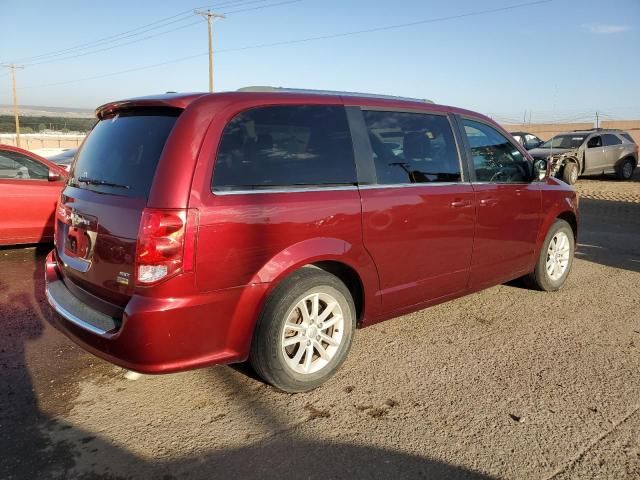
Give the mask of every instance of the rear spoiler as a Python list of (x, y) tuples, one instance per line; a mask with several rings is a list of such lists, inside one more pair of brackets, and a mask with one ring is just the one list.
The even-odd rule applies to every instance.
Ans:
[(147, 97), (143, 97), (107, 103), (97, 108), (95, 112), (98, 119), (102, 119), (107, 116), (117, 111), (126, 110), (136, 108), (157, 108), (184, 109), (191, 103), (197, 99), (208, 94), (206, 93), (196, 93), (194, 94), (170, 94)]

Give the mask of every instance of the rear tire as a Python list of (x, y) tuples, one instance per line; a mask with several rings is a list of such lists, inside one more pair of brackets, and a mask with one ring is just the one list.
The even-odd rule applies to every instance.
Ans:
[(634, 167), (634, 161), (630, 158), (628, 158), (620, 164), (616, 170), (617, 177), (622, 180), (629, 180), (633, 177)]
[(567, 162), (563, 168), (562, 179), (567, 184), (571, 185), (575, 184), (578, 178), (579, 174), (578, 169), (578, 165), (573, 162)]
[(539, 254), (534, 271), (525, 277), (528, 285), (533, 288), (544, 291), (555, 291), (560, 289), (564, 284), (570, 272), (572, 266), (575, 249), (575, 240), (574, 233), (570, 225), (565, 220), (557, 219), (550, 228), (548, 232)]
[(317, 387), (329, 379), (343, 363), (350, 349), (356, 325), (355, 305), (348, 289), (338, 277), (314, 267), (305, 267), (292, 274), (281, 282), (269, 297), (255, 328), (251, 348), (250, 361), (257, 374), (265, 381), (277, 388), (290, 393), (307, 391)]

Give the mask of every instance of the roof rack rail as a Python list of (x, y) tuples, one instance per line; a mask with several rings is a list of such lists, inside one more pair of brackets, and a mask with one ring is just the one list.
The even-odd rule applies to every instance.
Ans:
[(611, 131), (616, 132), (614, 131), (618, 131), (621, 129), (612, 128), (595, 127), (591, 128), (579, 129), (573, 130), (574, 132), (589, 131)]
[(381, 99), (409, 101), (434, 104), (433, 100), (387, 95), (375, 94), (355, 92), (341, 91), (305, 89), (264, 86), (250, 86), (237, 89), (238, 92), (252, 92), (275, 93), (289, 93), (304, 94), (327, 95), (349, 96), (356, 97), (363, 97)]

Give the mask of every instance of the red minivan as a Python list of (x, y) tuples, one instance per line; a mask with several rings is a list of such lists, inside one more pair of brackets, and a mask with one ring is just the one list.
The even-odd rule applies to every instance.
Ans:
[(145, 373), (173, 372), (216, 364), (249, 361), (259, 375), (277, 388), (291, 392), (310, 390), (327, 380), (346, 358), (356, 326), (366, 326), (523, 276), (535, 288), (550, 291), (561, 288), (571, 268), (577, 232), (577, 196), (571, 187), (549, 176), (545, 160), (535, 162), (511, 136), (489, 118), (474, 112), (418, 100), (351, 93), (289, 90), (264, 87), (220, 94), (170, 94), (113, 102), (97, 109), (98, 122), (78, 153), (57, 207), (55, 247), (46, 260), (46, 290), (56, 326), (85, 349), (124, 368)]

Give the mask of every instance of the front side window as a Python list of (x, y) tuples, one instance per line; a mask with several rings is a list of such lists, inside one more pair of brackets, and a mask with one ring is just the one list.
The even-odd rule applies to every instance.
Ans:
[(588, 140), (587, 148), (595, 148), (602, 147), (603, 145), (601, 136), (597, 135), (592, 137)]
[(212, 183), (213, 191), (263, 189), (283, 187), (296, 187), (324, 185), (352, 185), (357, 182), (353, 149), (344, 106), (298, 105), (261, 107), (246, 111), (234, 117), (224, 130), (217, 156)]
[(464, 119), (463, 123), (465, 132), (470, 146), (476, 178), (477, 182), (506, 183), (525, 183), (530, 181), (530, 169), (529, 162), (511, 142), (502, 134), (492, 127), (480, 122)]
[(458, 154), (452, 130), (448, 120), (445, 116), (429, 114), (382, 111), (363, 111), (364, 117), (369, 134), (378, 184), (385, 184), (448, 182), (461, 182), (461, 172)]
[(12, 179), (35, 180), (44, 180), (48, 179), (48, 167), (26, 156), (16, 152), (8, 151), (0, 151), (0, 179)]
[(617, 145), (621, 144), (622, 142), (616, 135), (610, 134), (607, 134), (603, 135), (603, 142), (604, 146), (608, 146)]

